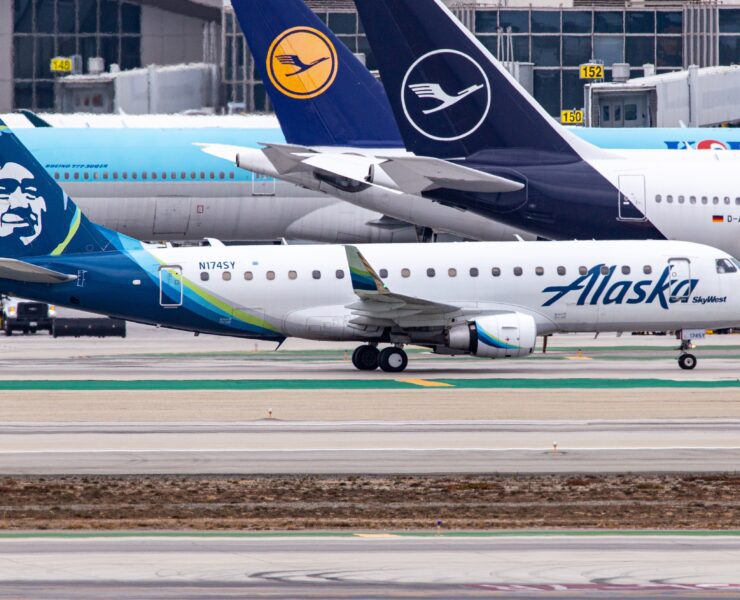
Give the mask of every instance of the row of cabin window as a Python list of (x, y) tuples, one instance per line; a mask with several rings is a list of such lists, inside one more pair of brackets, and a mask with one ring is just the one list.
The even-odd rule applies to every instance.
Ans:
[[(501, 268), (495, 267), (490, 270), (493, 277), (499, 277), (503, 274)], [(273, 281), (277, 277), (275, 271), (266, 271), (266, 280)], [(243, 278), (247, 281), (252, 281), (255, 277), (253, 271), (246, 271)], [(567, 276), (567, 268), (559, 265), (556, 270), (558, 275)], [(411, 274), (411, 269), (403, 268), (400, 273), (402, 278), (409, 278)], [(232, 281), (232, 272), (224, 271), (221, 278), (225, 281)], [(514, 276), (521, 276), (525, 273), (522, 267), (514, 267), (513, 272)], [(478, 268), (471, 268), (468, 275), (473, 278), (478, 277), (480, 273)], [(288, 274), (288, 280), (295, 280), (299, 277), (297, 271), (290, 270)], [(315, 269), (312, 273), (312, 279), (318, 280), (322, 279), (322, 272)], [(450, 278), (458, 277), (458, 269), (450, 268), (447, 273)], [(389, 275), (388, 269), (380, 269), (378, 275), (383, 279), (387, 279)], [(632, 269), (628, 266), (621, 266), (622, 275), (631, 275)], [(345, 272), (341, 269), (335, 271), (335, 277), (340, 280), (345, 278)], [(200, 277), (201, 281), (210, 281), (210, 272), (201, 272)], [(577, 272), (582, 276), (588, 274), (589, 270), (586, 266), (580, 266)], [(431, 278), (436, 277), (436, 270), (430, 267), (426, 272), (427, 277)], [(538, 276), (544, 276), (545, 272), (544, 267), (536, 267), (534, 272)], [(651, 266), (647, 265), (642, 268), (644, 274), (649, 275), (654, 271)], [(609, 275), (610, 267), (602, 266), (600, 270), (602, 275)]]
[[(726, 195), (723, 200), (719, 197), (715, 196), (710, 199), (713, 205), (718, 205), (723, 201), (725, 205), (730, 205), (732, 202), (732, 198)], [(684, 195), (680, 195), (675, 198), (678, 204), (683, 204), (687, 201)], [(693, 205), (697, 204), (698, 198), (695, 196), (688, 196), (688, 203)], [(709, 204), (709, 197), (703, 195), (700, 199), (701, 204), (705, 205)], [(665, 198), (666, 203), (671, 204), (674, 202), (674, 195), (667, 195)], [(664, 200), (662, 195), (656, 195), (655, 200), (656, 203), (660, 203)], [(735, 204), (740, 206), (740, 197), (735, 197)]]
[[(85, 171), (81, 176), (79, 171), (75, 171), (71, 176), (69, 172), (60, 173), (55, 171), (54, 176), (55, 180), (63, 180), (67, 181), (71, 179), (76, 181), (81, 179), (86, 180), (104, 181), (113, 180), (144, 180), (178, 180), (178, 172), (173, 172), (169, 174), (165, 172), (158, 173), (156, 172), (131, 172), (130, 174), (127, 172), (113, 172), (103, 172), (102, 175), (98, 172), (89, 172)], [(205, 172), (199, 172), (199, 179), (204, 180), (208, 178), (215, 180), (235, 179), (235, 172), (226, 173), (222, 171), (218, 173), (214, 172), (207, 173)], [(194, 180), (198, 178), (196, 172), (191, 172), (189, 178), (187, 172), (179, 172), (179, 180)]]

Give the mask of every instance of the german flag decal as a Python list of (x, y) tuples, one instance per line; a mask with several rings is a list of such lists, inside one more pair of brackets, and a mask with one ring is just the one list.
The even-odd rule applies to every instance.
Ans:
[(715, 223), (723, 223), (725, 219), (724, 218), (723, 216), (719, 215), (714, 215), (712, 218), (712, 222)]

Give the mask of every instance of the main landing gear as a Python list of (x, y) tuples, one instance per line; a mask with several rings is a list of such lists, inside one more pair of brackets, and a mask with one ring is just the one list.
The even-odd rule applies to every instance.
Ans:
[(379, 351), (377, 347), (373, 345), (363, 345), (355, 349), (352, 356), (352, 363), (358, 370), (369, 371), (376, 370), (379, 366), (384, 372), (395, 373), (403, 372), (407, 367), (408, 363), (408, 358), (406, 352), (400, 347), (392, 346)]

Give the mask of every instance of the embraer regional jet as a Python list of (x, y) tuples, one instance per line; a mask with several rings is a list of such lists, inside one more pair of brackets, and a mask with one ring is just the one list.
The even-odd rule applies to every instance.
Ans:
[[(361, 342), (352, 359), (358, 369), (400, 372), (408, 366), (404, 344), (423, 345), (439, 353), (510, 359), (532, 354), (537, 337), (558, 332), (656, 330), (683, 330), (682, 340), (692, 337), (692, 329), (740, 327), (740, 263), (724, 252), (694, 243), (659, 241), (524, 242), (353, 246), (226, 246), (213, 240), (208, 247), (184, 248), (146, 244), (92, 223), (0, 120), (0, 288), (15, 295), (140, 322), (184, 330), (281, 342), (290, 336), (322, 340)], [(695, 355), (682, 353), (678, 362), (685, 370), (696, 366)]]
[[(350, 75), (358, 76), (347, 60), (337, 72), (317, 73), (303, 84), (306, 91), (300, 98), (286, 87), (298, 85), (294, 78), (289, 82), (269, 52), (288, 39), (294, 51), (323, 52), (342, 58), (341, 44), (326, 27), (304, 25), (306, 8), (269, 15), (274, 22), (270, 28), (260, 26), (270, 8), (253, 0), (234, 0), (234, 4), (265, 80), (290, 145), (270, 144), (259, 157), (252, 151), (239, 154), (239, 165), (287, 179), (306, 175), (320, 179), (336, 196), (363, 204), (373, 194), (397, 195), (389, 210), (410, 205), (407, 198), (414, 197), (413, 209), (417, 215), (438, 205), (459, 208), (548, 239), (679, 239), (711, 244), (740, 257), (740, 154), (720, 151), (602, 150), (580, 139), (554, 121), (438, 0), (356, 0), (405, 144), (410, 154), (385, 149), (362, 138), (351, 148), (332, 148), (322, 141), (362, 120), (359, 104), (369, 94), (360, 79), (353, 87)], [(298, 129), (307, 117), (322, 127)], [(347, 114), (358, 115), (347, 124)]]

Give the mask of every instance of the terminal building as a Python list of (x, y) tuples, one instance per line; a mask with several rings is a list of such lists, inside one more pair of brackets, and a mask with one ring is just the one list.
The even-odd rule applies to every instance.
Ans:
[[(580, 79), (579, 65), (592, 61), (605, 65), (605, 82), (611, 81), (615, 67), (633, 77), (644, 76), (646, 64), (657, 75), (696, 66), (703, 68), (740, 64), (740, 1), (732, 0), (446, 0), (460, 19), (500, 59), (523, 66), (533, 96), (552, 114), (584, 106), (584, 80)], [(154, 64), (215, 63), (219, 69), (220, 91), (214, 110), (270, 111), (270, 104), (227, 0), (0, 0), (0, 112), (20, 108), (51, 110), (61, 105), (55, 97), (55, 77), (49, 66), (54, 56), (76, 56), (83, 72), (92, 58), (101, 58), (107, 70), (112, 64), (123, 70)], [(371, 70), (376, 65), (351, 0), (307, 0), (309, 4), (353, 52), (362, 57)]]

